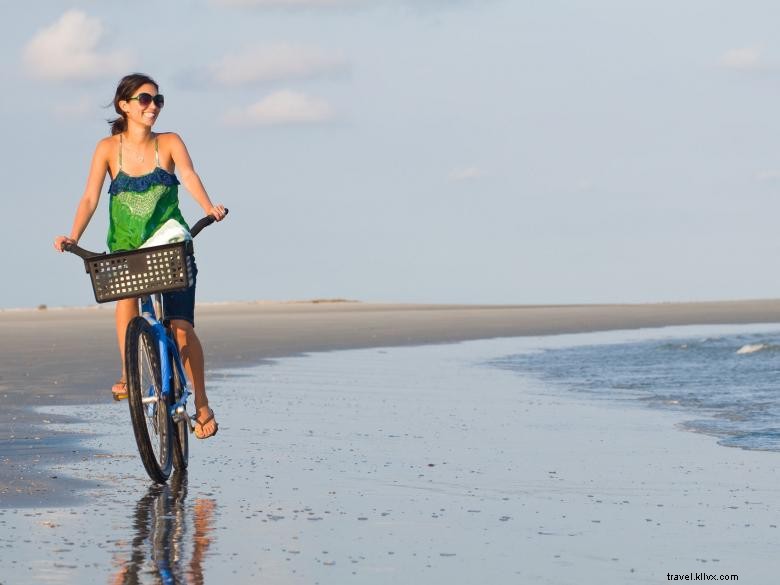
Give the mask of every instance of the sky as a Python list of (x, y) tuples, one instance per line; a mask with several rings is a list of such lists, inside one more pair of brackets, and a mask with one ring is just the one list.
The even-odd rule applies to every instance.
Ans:
[[(180, 0), (176, 1), (36, 0), (35, 10), (4, 0), (0, 6), (0, 68), (5, 82), (0, 103), (3, 209), (0, 308), (91, 305), (95, 300), (79, 258), (52, 250), (53, 237), (69, 233), (96, 142), (108, 134), (109, 107), (119, 77), (134, 70), (152, 75), (167, 103), (154, 129), (181, 134), (212, 200), (226, 204), (231, 215), (196, 239), (199, 301), (343, 299), (397, 302), (523, 304), (687, 301), (779, 297), (780, 217), (780, 39), (776, 33), (780, 5), (767, 1), (659, 0), (641, 3), (610, 0)], [(104, 251), (108, 212), (107, 180), (100, 205), (80, 243), (88, 249)], [(194, 222), (201, 211), (182, 187), (180, 195), (184, 215)]]

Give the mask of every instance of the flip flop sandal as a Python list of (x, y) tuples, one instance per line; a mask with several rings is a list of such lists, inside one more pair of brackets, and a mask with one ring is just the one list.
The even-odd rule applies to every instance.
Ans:
[(120, 401), (127, 398), (128, 394), (126, 381), (121, 379), (116, 381), (111, 390), (113, 399), (116, 401)]
[(215, 421), (215, 428), (213, 433), (209, 435), (199, 435), (196, 431), (199, 426), (202, 432), (205, 425), (215, 419), (214, 411), (209, 407), (209, 415), (206, 419), (202, 421), (198, 418), (194, 418), (195, 426), (193, 431), (197, 439), (203, 440), (204, 439), (210, 438), (216, 435), (219, 429), (219, 425)]

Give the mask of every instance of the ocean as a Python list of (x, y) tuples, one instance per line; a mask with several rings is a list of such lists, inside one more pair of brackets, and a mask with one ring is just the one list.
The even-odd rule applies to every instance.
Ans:
[[(678, 327), (646, 331), (645, 334), (625, 332), (623, 340), (562, 346), (507, 355), (487, 361), (488, 365), (535, 377), (560, 389), (601, 400), (628, 401), (643, 404), (655, 409), (675, 410), (691, 417), (682, 425), (684, 429), (713, 436), (723, 446), (754, 450), (780, 451), (780, 326), (768, 325), (757, 327)], [(649, 335), (658, 338), (640, 339)]]

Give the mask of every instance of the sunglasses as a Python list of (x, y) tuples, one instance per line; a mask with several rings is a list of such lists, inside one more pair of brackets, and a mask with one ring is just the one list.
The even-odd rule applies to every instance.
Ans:
[(152, 95), (144, 92), (137, 95), (128, 99), (127, 101), (138, 100), (140, 106), (145, 107), (149, 106), (153, 102), (158, 108), (162, 108), (164, 105), (164, 97), (162, 94)]

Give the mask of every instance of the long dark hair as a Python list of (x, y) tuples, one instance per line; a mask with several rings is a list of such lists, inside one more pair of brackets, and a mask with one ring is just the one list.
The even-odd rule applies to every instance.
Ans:
[(108, 121), (111, 127), (111, 134), (114, 135), (121, 133), (127, 128), (127, 121), (125, 112), (122, 111), (119, 105), (119, 101), (125, 101), (131, 98), (138, 88), (145, 84), (153, 84), (158, 92), (159, 87), (156, 81), (147, 75), (139, 73), (134, 73), (125, 76), (121, 79), (117, 87), (113, 101), (114, 108), (119, 117)]

